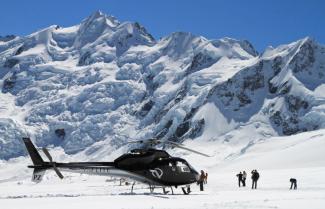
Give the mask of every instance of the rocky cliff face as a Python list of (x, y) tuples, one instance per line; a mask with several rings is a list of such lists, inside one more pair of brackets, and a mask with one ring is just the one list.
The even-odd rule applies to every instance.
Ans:
[(325, 47), (307, 37), (290, 44), (268, 49), (259, 55), (249, 42), (226, 38), (218, 40), (208, 40), (203, 37), (181, 32), (174, 33), (158, 41), (154, 39), (146, 29), (138, 23), (125, 22), (121, 24), (116, 18), (97, 12), (77, 25), (67, 28), (52, 26), (25, 37), (16, 37), (10, 40), (0, 41), (0, 82), (1, 88), (0, 99), (0, 158), (5, 159), (22, 155), (24, 148), (20, 143), (21, 136), (31, 135), (40, 146), (52, 145), (63, 147), (67, 153), (76, 153), (87, 148), (89, 152), (95, 152), (95, 142), (106, 141), (108, 145), (117, 148), (127, 140), (154, 137), (166, 140), (183, 141), (188, 139), (207, 140), (240, 141), (233, 133), (248, 130), (255, 138), (276, 135), (289, 135), (305, 131), (323, 128), (325, 124)]

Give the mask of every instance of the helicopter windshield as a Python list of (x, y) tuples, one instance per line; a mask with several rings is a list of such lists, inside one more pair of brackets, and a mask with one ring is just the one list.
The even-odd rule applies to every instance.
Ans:
[(170, 162), (169, 165), (172, 169), (173, 171), (182, 172), (190, 172), (190, 167), (187, 165), (188, 164), (182, 161), (173, 161), (175, 162)]

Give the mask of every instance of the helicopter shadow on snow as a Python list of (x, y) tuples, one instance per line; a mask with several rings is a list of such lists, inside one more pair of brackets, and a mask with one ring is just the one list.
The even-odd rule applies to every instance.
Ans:
[[(181, 194), (165, 194), (157, 192), (152, 193), (148, 192), (140, 193), (133, 193), (121, 192), (123, 193), (118, 193), (118, 195), (123, 195), (127, 196), (140, 195), (138, 196), (143, 195), (149, 196), (165, 199), (170, 199), (170, 197), (177, 196), (184, 196), (184, 195), (180, 193)], [(207, 194), (189, 194), (189, 196), (194, 196), (192, 195), (198, 196), (202, 196)]]

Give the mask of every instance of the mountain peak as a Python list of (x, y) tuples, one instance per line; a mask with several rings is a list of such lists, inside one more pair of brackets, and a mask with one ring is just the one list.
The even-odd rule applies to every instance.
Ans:
[(258, 52), (257, 52), (252, 44), (247, 40), (238, 40), (233, 38), (225, 37), (218, 40), (213, 41), (213, 45), (216, 47), (221, 47), (219, 46), (227, 47), (231, 47), (236, 44), (237, 44), (244, 50), (249, 54), (255, 57), (256, 56), (258, 56)]
[(92, 22), (98, 20), (106, 20), (107, 24), (111, 26), (116, 26), (120, 24), (120, 23), (114, 16), (110, 15), (108, 15), (99, 10), (98, 10), (93, 13), (87, 18), (82, 22), (86, 22), (87, 23)]
[(86, 44), (92, 42), (98, 38), (101, 34), (105, 32), (114, 30), (116, 27), (120, 25), (120, 23), (115, 17), (111, 16), (105, 14), (100, 11), (96, 11), (87, 18), (82, 21), (79, 27), (79, 37), (77, 37), (76, 42), (75, 41), (77, 47), (81, 47)]
[(97, 17), (104, 16), (106, 15), (100, 10), (98, 10), (94, 12), (91, 16)]

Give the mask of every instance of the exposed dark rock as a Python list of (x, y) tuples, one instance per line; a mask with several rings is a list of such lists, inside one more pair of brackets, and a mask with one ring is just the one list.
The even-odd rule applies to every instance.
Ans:
[(17, 55), (21, 54), (24, 50), (24, 46), (20, 46), (22, 47), (19, 47), (15, 53), (15, 55)]
[(246, 105), (251, 103), (252, 102), (250, 98), (243, 92), (240, 92), (240, 93), (236, 95), (239, 101), (240, 101), (240, 105), (238, 106), (242, 107)]
[(253, 56), (258, 56), (258, 51), (256, 51), (252, 44), (247, 40), (243, 40), (241, 45), (245, 50), (247, 52)]
[(168, 131), (171, 126), (173, 122), (172, 120), (169, 120), (164, 127), (156, 136), (156, 138), (160, 139), (164, 137), (168, 132)]
[(178, 137), (180, 137), (184, 135), (190, 128), (190, 122), (188, 121), (181, 123), (177, 128), (175, 132), (175, 135)]
[(282, 61), (283, 61), (281, 56), (277, 56), (273, 61), (272, 67), (273, 71), (273, 76), (275, 76), (279, 74), (282, 68), (281, 65), (282, 67)]
[(14, 87), (16, 82), (16, 78), (17, 79), (15, 74), (12, 75), (12, 76), (4, 80), (2, 90), (3, 94), (4, 93), (10, 92)]
[(197, 106), (196, 108), (192, 108), (190, 111), (190, 112), (187, 113), (184, 119), (184, 121), (190, 120), (192, 118), (199, 108)]
[(290, 135), (295, 134), (302, 131), (297, 124), (298, 122), (297, 120), (293, 118), (289, 118), (289, 120), (288, 121), (284, 121), (283, 126), (283, 134), (286, 135)]
[(140, 111), (139, 110), (138, 114), (143, 117), (146, 116), (153, 106), (154, 106), (155, 102), (151, 100), (148, 101), (148, 102), (144, 104)]
[(198, 137), (202, 135), (204, 129), (205, 121), (206, 120), (202, 119), (198, 121), (196, 121), (192, 124), (192, 128), (189, 135), (190, 136), (188, 137), (193, 139)]
[(263, 62), (260, 62), (260, 63), (256, 69), (255, 67), (254, 74), (252, 75), (246, 76), (244, 79), (243, 87), (244, 89), (248, 89), (252, 91), (253, 91), (260, 88), (264, 87), (264, 75), (262, 74)]
[(291, 114), (282, 113), (279, 111), (274, 112), (270, 117), (271, 122), (272, 121), (274, 125), (282, 130), (282, 134), (286, 135), (290, 135), (294, 134), (308, 130), (305, 126), (301, 126), (301, 121), (299, 120), (298, 113), (299, 109), (304, 108), (302, 109), (308, 108), (308, 103), (305, 103), (305, 101), (298, 100), (298, 99), (293, 97), (290, 99), (286, 99), (288, 107), (288, 108), (292, 114), (290, 115)]
[(65, 135), (66, 134), (64, 129), (62, 128), (60, 129), (56, 129), (55, 132), (56, 136), (62, 139), (64, 139)]
[(89, 61), (90, 63), (89, 59), (91, 55), (91, 53), (89, 52), (85, 52), (85, 53), (81, 55), (78, 62), (78, 66), (82, 66), (90, 64)]
[(272, 94), (276, 93), (277, 89), (277, 87), (272, 84), (271, 79), (272, 79), (271, 77), (268, 81), (268, 88), (270, 93)]
[(263, 62), (259, 62), (258, 64), (252, 67), (247, 68), (243, 70), (232, 78), (221, 84), (216, 85), (209, 93), (208, 98), (215, 94), (215, 99), (219, 100), (224, 104), (222, 105), (228, 106), (232, 104), (237, 99), (239, 104), (236, 109), (239, 107), (243, 107), (253, 102), (252, 101), (249, 96), (250, 92), (255, 93), (253, 92), (259, 89), (264, 88), (265, 84), (264, 80), (264, 76), (262, 71), (263, 67)]
[(274, 124), (278, 127), (282, 125), (283, 119), (282, 119), (280, 111), (276, 111), (273, 115), (270, 116), (270, 120), (273, 121)]
[(138, 30), (145, 34), (149, 37), (151, 41), (154, 41), (155, 40), (153, 36), (149, 33), (148, 32), (142, 25), (137, 22), (135, 22), (134, 25)]
[(299, 122), (296, 116), (285, 118), (287, 116), (282, 116), (280, 111), (276, 111), (270, 118), (273, 123), (278, 127), (282, 129), (282, 133), (285, 135), (290, 135), (298, 133), (298, 132), (302, 130), (299, 129)]
[(283, 95), (288, 94), (286, 93), (290, 92), (291, 86), (288, 82), (285, 82), (282, 86), (280, 90), (280, 94)]
[(186, 69), (186, 73), (187, 75), (198, 71), (204, 68), (206, 68), (210, 66), (218, 60), (215, 60), (210, 56), (201, 52), (200, 52), (194, 56), (191, 64), (187, 70)]
[(14, 35), (7, 35), (5, 36), (0, 36), (0, 41), (6, 42), (14, 39), (15, 38), (17, 37)]
[(311, 40), (307, 40), (301, 47), (300, 45), (299, 53), (296, 54), (290, 62), (291, 65), (293, 65), (293, 72), (296, 73), (302, 72), (305, 71), (309, 71), (315, 61), (314, 55), (315, 57), (315, 55), (313, 43)]
[(309, 105), (308, 102), (303, 100), (302, 98), (291, 95), (290, 95), (286, 97), (285, 96), (286, 103), (288, 106), (288, 108), (290, 112), (296, 113), (301, 109), (307, 110), (305, 109), (307, 109)]
[(174, 100), (175, 102), (175, 104), (181, 101), (186, 95), (187, 91), (186, 85), (187, 84), (183, 85), (181, 89), (178, 91), (176, 96)]
[(168, 107), (170, 106), (166, 107), (160, 110), (159, 111), (156, 115), (155, 118), (155, 123), (159, 123), (159, 122), (165, 114), (169, 111), (170, 107)]
[(8, 68), (12, 68), (13, 67), (20, 62), (19, 61), (19, 60), (14, 58), (10, 58), (9, 60), (8, 58), (4, 64), (4, 67)]
[(273, 61), (272, 64), (273, 74), (268, 80), (268, 88), (270, 93), (273, 94), (277, 92), (278, 88), (278, 87), (274, 85), (271, 81), (275, 76), (279, 74), (282, 69), (282, 63), (283, 61), (281, 56), (277, 56)]

